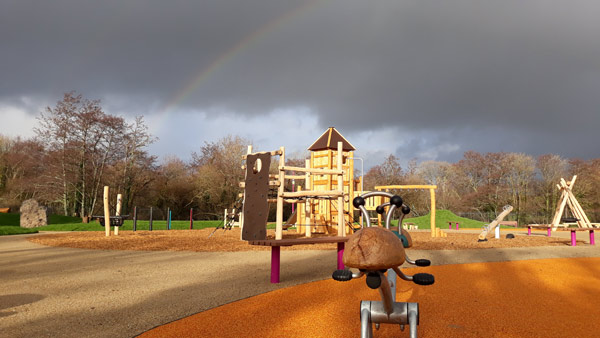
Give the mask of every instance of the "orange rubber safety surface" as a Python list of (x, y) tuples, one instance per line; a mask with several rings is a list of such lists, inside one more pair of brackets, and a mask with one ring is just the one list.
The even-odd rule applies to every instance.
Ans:
[[(600, 337), (600, 258), (571, 258), (518, 261), (512, 262), (459, 264), (405, 269), (405, 273), (427, 272), (435, 275), (436, 283), (430, 286), (419, 286), (402, 280), (398, 280), (397, 301), (418, 302), (420, 307), (419, 337)], [(363, 277), (347, 282), (325, 280), (278, 290), (221, 306), (156, 328), (145, 333), (141, 337), (360, 337), (359, 305), (361, 300), (380, 300), (378, 291), (369, 289)], [(382, 324), (379, 331), (374, 330), (374, 337), (408, 337), (408, 327), (402, 333), (398, 325)]]

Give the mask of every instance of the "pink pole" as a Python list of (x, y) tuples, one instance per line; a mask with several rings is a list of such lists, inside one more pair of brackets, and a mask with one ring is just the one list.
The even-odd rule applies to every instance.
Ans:
[(547, 230), (547, 236), (550, 237), (551, 237), (551, 230), (553, 230), (549, 227)]
[(270, 278), (271, 283), (279, 283), (280, 281), (280, 247), (278, 246), (272, 246), (271, 259), (271, 280)]
[(193, 208), (191, 208), (190, 211), (190, 229), (193, 229)]
[(449, 224), (449, 230), (451, 230), (452, 226), (452, 222), (448, 222)]
[(528, 227), (528, 235), (531, 235), (531, 227)]
[(590, 245), (595, 245), (595, 243), (594, 230), (590, 230), (589, 232), (590, 236)]
[(338, 242), (337, 249), (337, 269), (340, 270), (344, 269), (345, 267), (343, 263), (343, 256), (345, 244), (344, 242)]
[(575, 231), (571, 231), (571, 244), (572, 246), (576, 246), (576, 233)]
[(459, 222), (456, 222), (456, 230), (459, 230)]

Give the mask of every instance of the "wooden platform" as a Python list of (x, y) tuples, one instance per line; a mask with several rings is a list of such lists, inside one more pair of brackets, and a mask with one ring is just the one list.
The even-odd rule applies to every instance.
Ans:
[(273, 239), (255, 240), (248, 241), (249, 245), (267, 246), (271, 246), (271, 274), (270, 279), (271, 283), (280, 283), (280, 250), (281, 246), (306, 245), (328, 243), (337, 243), (337, 269), (344, 269), (343, 256), (345, 242), (348, 241), (349, 237), (334, 236), (322, 236), (324, 237), (294, 238), (277, 240)]
[(312, 237), (294, 238), (277, 240), (273, 239), (257, 240), (253, 240), (247, 242), (251, 245), (268, 246), (284, 246), (301, 245), (305, 245), (327, 243), (333, 243), (346, 242), (349, 237), (331, 236), (324, 236), (320, 237)]

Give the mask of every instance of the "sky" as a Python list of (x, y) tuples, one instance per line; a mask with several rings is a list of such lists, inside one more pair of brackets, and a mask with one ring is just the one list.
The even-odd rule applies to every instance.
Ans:
[(159, 139), (148, 150), (161, 158), (176, 156), (186, 160), (206, 142), (214, 142), (230, 134), (249, 139), (257, 150), (273, 150), (285, 145), (287, 153), (297, 157), (307, 155), (306, 149), (329, 127), (333, 126), (357, 148), (355, 156), (363, 158), (366, 168), (381, 163), (390, 153), (404, 161), (458, 161), (467, 150), (483, 152), (522, 152), (534, 156), (551, 153), (570, 158), (598, 158), (600, 113), (600, 2), (593, 0), (447, 0), (443, 1), (278, 0), (126, 0), (85, 1), (81, 0), (0, 0), (0, 135), (30, 137), (44, 107), (54, 107), (65, 92), (74, 91), (89, 99), (100, 99), (105, 112), (130, 119), (143, 114), (152, 134)]

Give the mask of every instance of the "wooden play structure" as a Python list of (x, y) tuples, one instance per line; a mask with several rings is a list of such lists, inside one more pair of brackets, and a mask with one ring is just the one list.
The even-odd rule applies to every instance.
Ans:
[(118, 235), (119, 227), (123, 225), (123, 220), (129, 216), (127, 215), (121, 215), (122, 201), (122, 195), (120, 194), (117, 195), (117, 200), (115, 216), (110, 216), (109, 191), (109, 186), (104, 186), (103, 200), (104, 206), (104, 214), (101, 216), (92, 216), (92, 218), (97, 219), (101, 225), (105, 227), (105, 236), (109, 237), (111, 233), (111, 226), (115, 227), (114, 228), (114, 235)]
[[(561, 178), (560, 183), (556, 185), (561, 192), (561, 196), (555, 213), (552, 222), (550, 226), (555, 230), (559, 227), (567, 227), (571, 224), (575, 223), (580, 228), (591, 228), (598, 227), (598, 224), (590, 222), (583, 209), (572, 192), (577, 176), (575, 175), (572, 180), (567, 182), (564, 178)], [(573, 217), (563, 217), (567, 205)]]
[[(277, 187), (276, 206), (276, 223), (275, 240), (281, 240), (283, 235), (283, 203), (297, 203), (300, 213), (296, 216), (299, 225), (304, 226), (304, 234), (310, 238), (314, 229), (319, 225), (310, 221), (317, 218), (325, 219), (324, 215), (315, 215), (314, 211), (318, 210), (319, 202), (324, 200), (333, 204), (333, 206), (324, 204), (331, 209), (341, 210), (340, 214), (344, 214), (343, 165), (343, 147), (342, 142), (338, 142), (338, 150), (336, 154), (336, 166), (332, 168), (310, 168), (308, 160), (305, 168), (299, 167), (285, 166), (285, 150), (282, 146), (279, 151), (246, 154), (246, 180), (241, 186), (245, 186), (243, 209), (242, 240), (253, 240), (266, 239), (266, 226), (268, 214), (268, 200), (269, 187)], [(326, 190), (321, 187), (317, 190), (313, 188), (294, 192), (285, 191), (285, 181), (291, 179), (308, 181), (307, 187), (311, 187), (310, 182), (317, 181), (312, 176), (322, 177), (329, 176), (326, 181), (335, 180), (336, 184), (330, 184), (330, 189)], [(318, 224), (325, 228), (324, 233), (335, 233), (339, 236), (346, 236), (345, 218), (336, 216), (333, 218), (336, 222), (335, 226), (331, 223)], [(275, 178), (269, 174), (271, 156), (279, 156), (278, 174)]]
[[(437, 189), (437, 185), (388, 185), (384, 186), (375, 186), (375, 190), (380, 191), (384, 191), (388, 192), (391, 190), (406, 190), (410, 189), (417, 190), (428, 190), (430, 194), (431, 211), (430, 212), (430, 219), (431, 237), (447, 237), (447, 234), (441, 229), (436, 227), (435, 216), (435, 189)], [(367, 210), (375, 210), (376, 206), (381, 204), (380, 200), (375, 199), (371, 205), (366, 206)], [(378, 216), (378, 221), (380, 225), (381, 223), (380, 216)]]
[[(252, 153), (252, 146), (248, 146), (248, 153), (245, 157), (246, 180), (239, 185), (245, 188), (244, 197), (244, 211), (241, 218), (243, 240), (265, 239), (266, 232), (255, 228), (257, 220), (252, 216), (252, 220), (247, 219), (249, 211), (257, 206), (257, 200), (276, 203), (276, 228), (275, 239), (282, 239), (284, 227), (296, 225), (296, 232), (310, 238), (314, 234), (322, 234), (342, 236), (349, 232), (353, 221), (350, 210), (352, 210), (351, 201), (355, 194), (361, 192), (357, 189), (361, 180), (354, 180), (354, 147), (335, 128), (330, 127), (307, 149), (311, 151), (310, 159), (305, 160), (305, 167), (296, 167), (285, 165), (285, 147), (270, 152)], [(284, 224), (283, 203), (294, 203), (296, 207), (295, 211)], [(269, 205), (260, 201), (261, 218), (260, 227), (265, 225)], [(270, 159), (275, 156), (279, 156), (277, 174), (269, 174)], [(290, 180), (304, 182), (296, 185), (297, 191), (286, 191), (285, 187)], [(277, 195), (267, 199), (269, 187), (277, 189)], [(262, 185), (261, 192), (247, 188)], [(246, 223), (251, 228), (246, 228)]]

